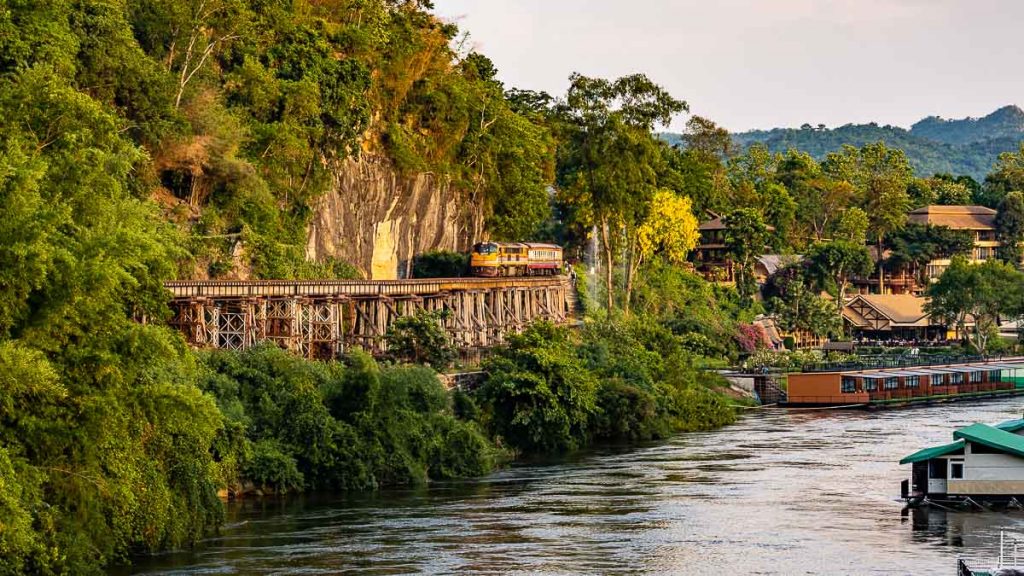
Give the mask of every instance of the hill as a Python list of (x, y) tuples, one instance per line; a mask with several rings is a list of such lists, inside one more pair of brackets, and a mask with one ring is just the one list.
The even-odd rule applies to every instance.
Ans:
[[(887, 145), (903, 149), (917, 174), (923, 176), (939, 173), (966, 174), (982, 181), (1000, 153), (1017, 150), (1024, 137), (1024, 110), (1010, 104), (981, 118), (945, 119), (935, 116), (924, 118), (908, 129), (887, 125), (881, 126), (876, 123), (862, 124), (850, 124), (830, 129), (820, 125), (816, 127), (806, 124), (800, 128), (778, 128), (737, 133), (732, 136), (739, 147), (745, 148), (756, 142), (765, 143), (771, 151), (783, 152), (791, 148), (800, 149), (819, 159), (847, 144), (857, 146), (872, 142), (884, 141)], [(680, 135), (666, 133), (665, 139), (672, 143), (679, 142)]]

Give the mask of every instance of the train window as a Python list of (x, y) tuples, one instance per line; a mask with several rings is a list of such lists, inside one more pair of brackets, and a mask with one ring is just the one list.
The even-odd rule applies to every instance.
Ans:
[(479, 254), (495, 254), (498, 250), (498, 246), (493, 243), (482, 243), (474, 246), (474, 251)]

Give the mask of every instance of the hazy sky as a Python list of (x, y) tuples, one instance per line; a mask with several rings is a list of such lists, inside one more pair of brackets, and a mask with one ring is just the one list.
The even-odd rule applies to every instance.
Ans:
[[(871, 121), (907, 127), (927, 114), (947, 117), (982, 116), (1007, 103), (1024, 104), (1024, 0), (434, 0), (437, 14), (470, 32), (472, 46), (494, 60), (506, 85), (563, 94), (571, 71), (608, 78), (641, 71), (690, 104), (691, 112), (710, 118), (731, 130), (824, 123), (830, 126)], [(682, 128), (684, 116), (673, 127)]]

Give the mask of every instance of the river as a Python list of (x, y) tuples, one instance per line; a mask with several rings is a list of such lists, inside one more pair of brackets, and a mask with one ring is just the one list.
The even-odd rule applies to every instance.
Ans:
[(330, 499), (298, 498), (283, 502), (248, 502), (230, 506), (228, 525), (196, 551), (168, 554), (141, 560), (135, 573), (156, 574), (492, 573), (851, 574), (954, 574), (957, 554), (989, 556), (997, 552), (1000, 529), (1024, 529), (1024, 513), (934, 512), (903, 515), (898, 486), (910, 471), (897, 460), (921, 447), (950, 441), (953, 428), (976, 422), (992, 423), (1021, 416), (1024, 398), (996, 402), (956, 404), (879, 412), (812, 412), (758, 411), (744, 416), (736, 424), (714, 432), (683, 434), (659, 443), (594, 450), (554, 463), (517, 466), (478, 480), (435, 484), (420, 490), (395, 490)]

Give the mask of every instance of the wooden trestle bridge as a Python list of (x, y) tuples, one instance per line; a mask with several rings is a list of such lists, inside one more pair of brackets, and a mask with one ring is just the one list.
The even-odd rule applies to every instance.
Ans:
[(190, 343), (198, 347), (243, 349), (261, 342), (271, 342), (307, 358), (335, 358), (353, 345), (374, 353), (386, 352), (385, 335), (396, 318), (415, 315), (419, 311), (444, 311), (442, 325), (460, 351), (477, 350), (500, 344), (508, 333), (520, 331), (538, 319), (564, 324), (575, 315), (576, 300), (575, 289), (566, 277), (537, 278), (467, 278), (378, 281), (342, 280), (290, 281), (178, 281), (165, 284), (173, 295), (171, 325), (183, 332)]

